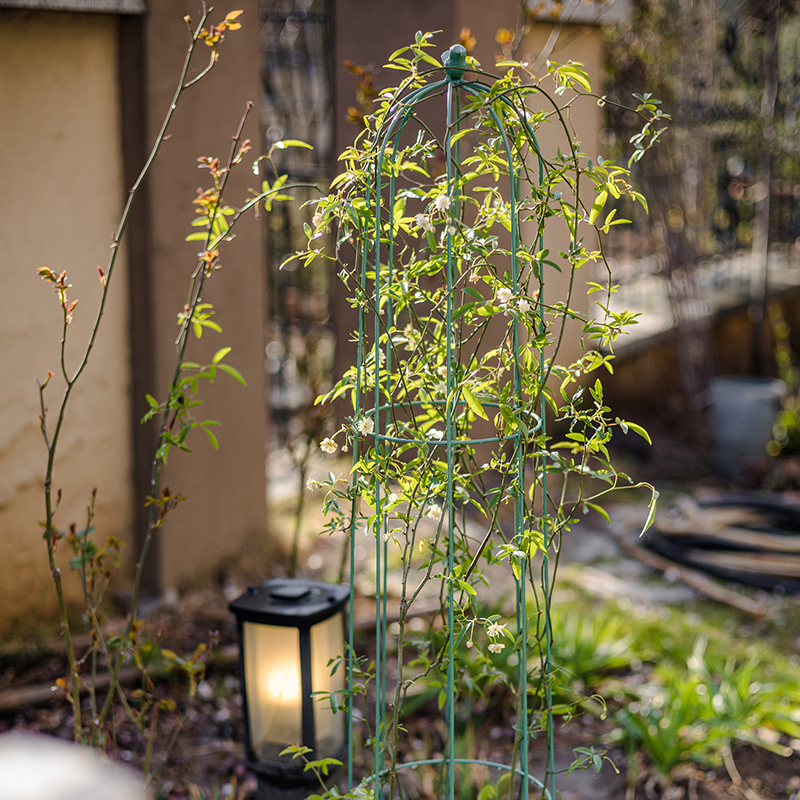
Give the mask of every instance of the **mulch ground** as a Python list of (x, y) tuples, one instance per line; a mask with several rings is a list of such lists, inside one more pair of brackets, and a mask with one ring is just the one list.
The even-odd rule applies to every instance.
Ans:
[[(192, 787), (199, 787), (209, 800), (219, 788), (241, 800), (255, 800), (256, 782), (243, 766), (243, 724), (236, 663), (235, 624), (227, 609), (228, 600), (244, 587), (240, 586), (219, 587), (189, 594), (174, 605), (162, 607), (148, 614), (144, 632), (178, 654), (190, 654), (199, 642), (215, 641), (214, 655), (192, 706), (186, 709), (186, 679), (163, 674), (155, 683), (155, 695), (174, 698), (182, 710), (183, 728), (167, 763), (158, 774), (158, 799), (181, 800), (198, 797)], [(592, 779), (593, 771), (573, 773), (562, 787), (563, 800), (727, 800), (731, 798), (750, 800), (797, 800), (800, 795), (800, 756), (785, 757), (743, 744), (734, 750), (734, 762), (744, 783), (736, 785), (723, 765), (712, 769), (690, 766), (672, 786), (665, 787), (656, 781), (642, 780), (634, 793), (627, 787), (628, 759), (620, 750), (609, 751), (620, 774), (605, 764), (599, 777)], [(58, 638), (47, 641), (11, 641), (0, 645), (0, 731), (27, 730), (70, 739), (72, 734), (71, 706), (55, 692), (44, 701), (3, 708), (4, 699), (33, 687), (48, 688), (67, 672), (62, 644)], [(629, 471), (642, 479), (720, 484), (710, 473), (706, 449), (676, 437), (654, 435), (656, 446), (645, 453), (622, 453), (622, 458), (634, 458), (638, 465)], [(475, 705), (470, 721), (474, 755), (505, 762), (513, 731), (496, 704)], [(434, 701), (424, 706), (405, 722), (413, 758), (428, 757), (440, 751), (443, 732), (442, 717)], [(586, 715), (556, 730), (556, 749), (569, 764), (574, 746), (601, 746), (612, 724)], [(114, 717), (108, 755), (137, 768), (144, 759), (144, 744), (136, 728), (121, 713)], [(794, 457), (768, 463), (760, 473), (749, 476), (749, 488), (800, 490), (800, 458)], [(435, 797), (436, 781), (430, 772), (419, 771), (404, 783), (408, 799)], [(163, 748), (175, 729), (175, 720), (166, 713), (161, 715), (154, 765), (164, 760)], [(532, 748), (533, 769), (539, 769), (541, 743), (538, 739)], [(122, 626), (122, 617), (108, 621), (111, 628)]]
[[(149, 634), (157, 637), (163, 646), (180, 652), (191, 652), (198, 642), (216, 638), (215, 655), (191, 709), (185, 710), (185, 680), (165, 676), (155, 683), (156, 696), (173, 697), (184, 708), (183, 728), (167, 765), (159, 773), (157, 797), (181, 800), (192, 797), (193, 786), (200, 787), (209, 799), (217, 789), (234, 790), (237, 800), (255, 800), (256, 782), (243, 766), (243, 727), (235, 655), (235, 631), (222, 590), (209, 590), (191, 595), (174, 607), (163, 608), (150, 615), (146, 624)], [(598, 777), (591, 771), (573, 774), (562, 786), (563, 800), (652, 800), (656, 798), (703, 800), (798, 798), (800, 790), (800, 756), (786, 758), (751, 746), (741, 746), (734, 751), (735, 764), (746, 786), (735, 786), (723, 765), (712, 770), (689, 767), (675, 785), (666, 788), (656, 782), (643, 781), (633, 795), (626, 788), (629, 761), (618, 749), (610, 752), (620, 774), (606, 764)], [(8, 643), (3, 646), (0, 697), (8, 697), (8, 692), (52, 683), (65, 672), (64, 654), (57, 641), (49, 643)], [(513, 732), (500, 710), (499, 701), (494, 699), (474, 705), (466, 722), (471, 728), (472, 756), (505, 762)], [(71, 738), (71, 708), (65, 700), (51, 699), (45, 703), (0, 711), (0, 731), (25, 730)], [(443, 733), (443, 718), (434, 701), (421, 707), (405, 724), (415, 759), (440, 752)], [(601, 745), (612, 724), (586, 715), (556, 729), (556, 749), (569, 761), (573, 747)], [(120, 713), (115, 717), (109, 751), (112, 758), (140, 767), (144, 757), (144, 743), (133, 725)], [(422, 770), (403, 783), (409, 798), (435, 796), (436, 774)], [(173, 733), (176, 721), (167, 714), (162, 714), (154, 764), (163, 758), (163, 745)], [(532, 762), (536, 771), (542, 742), (537, 740), (532, 749)]]

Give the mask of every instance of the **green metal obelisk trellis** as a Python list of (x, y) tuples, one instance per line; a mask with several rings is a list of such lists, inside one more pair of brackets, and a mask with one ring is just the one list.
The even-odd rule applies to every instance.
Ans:
[[(571, 308), (576, 269), (590, 263), (605, 264), (600, 235), (619, 223), (606, 201), (626, 195), (646, 207), (645, 199), (628, 184), (629, 168), (584, 153), (570, 120), (580, 95), (600, 103), (581, 64), (546, 62), (549, 89), (520, 62), (507, 62), (505, 76), (485, 75), (457, 44), (439, 62), (427, 54), (430, 35), (419, 33), (415, 44), (390, 56), (391, 66), (407, 74), (398, 87), (385, 90), (353, 146), (339, 157), (345, 168), (316, 206), (307, 249), (290, 258), (335, 260), (358, 315), (356, 362), (319, 403), (349, 394), (354, 413), (321, 449), (334, 453), (340, 434), (353, 449), (352, 479), (345, 490), (331, 473), (325, 505), (329, 531), (349, 531), (350, 595), (362, 586), (356, 539), (363, 531), (374, 544), (375, 653), (356, 657), (352, 614), (346, 658), (350, 796), (406, 796), (400, 780), (405, 770), (440, 765), (440, 796), (453, 800), (466, 769), (476, 769), (491, 798), (555, 797), (552, 690), (558, 671), (552, 660), (551, 596), (560, 540), (581, 511), (607, 512), (596, 501), (632, 481), (612, 466), (607, 447), (614, 429), (648, 436), (642, 427), (611, 416), (599, 378), (589, 385), (585, 376), (608, 365), (614, 354), (594, 349), (593, 340), (609, 347), (636, 315), (608, 310), (612, 285), (587, 284), (588, 293), (601, 292), (597, 318)], [(458, 719), (471, 690), (496, 680), (512, 686), (516, 718), (502, 762), (495, 750), (459, 757)], [(429, 758), (419, 758), (403, 740), (405, 695), (418, 687), (437, 690), (444, 729)], [(635, 112), (645, 121), (630, 162), (637, 161), (661, 134), (655, 123), (665, 118), (650, 95), (641, 95)], [(410, 630), (410, 618), (433, 590), (439, 609), (424, 638)], [(542, 732), (548, 754), (541, 778), (530, 773), (529, 743)], [(534, 134), (544, 124), (560, 132), (562, 145), (544, 157)], [(569, 324), (584, 349), (571, 364), (557, 360)], [(554, 412), (563, 430), (554, 440), (545, 429), (545, 408)], [(545, 274), (562, 273), (560, 297), (545, 289)], [(514, 587), (514, 612), (499, 603), (506, 587)], [(315, 243), (330, 232), (336, 255)], [(438, 138), (428, 121), (438, 114), (445, 132)], [(655, 512), (656, 490), (651, 489), (649, 525)], [(552, 255), (545, 242), (560, 241), (562, 245)]]
[[(478, 763), (519, 774), (518, 795), (527, 799), (532, 784), (545, 796), (552, 796), (553, 765), (550, 660), (549, 574), (545, 556), (542, 575), (544, 632), (537, 640), (543, 644), (544, 726), (549, 741), (549, 790), (529, 772), (530, 711), (529, 707), (528, 550), (524, 545), (525, 438), (544, 433), (544, 356), (540, 348), (538, 369), (540, 413), (525, 434), (519, 425), (493, 436), (471, 436), (470, 421), (488, 415), (475, 393), (464, 386), (464, 352), (456, 343), (465, 337), (454, 334), (466, 302), (482, 302), (484, 295), (466, 284), (465, 253), (469, 252), (467, 217), (470, 212), (462, 155), (462, 131), (471, 114), (480, 114), (487, 134), (502, 139), (496, 153), (507, 162), (505, 187), (510, 244), (507, 253), (506, 285), (496, 292), (497, 301), (529, 295), (521, 283), (519, 218), (520, 152), (512, 147), (507, 130), (511, 118), (541, 176), (543, 167), (535, 137), (519, 104), (502, 94), (487, 103), (493, 84), (466, 78), (466, 51), (457, 45), (444, 54), (445, 76), (394, 99), (372, 144), (371, 186), (361, 210), (375, 227), (360, 243), (361, 297), (354, 418), (367, 439), (373, 437), (372, 459), (389, 461), (410, 450), (438, 468), (429, 485), (414, 485), (411, 494), (429, 518), (439, 522), (430, 558), (443, 573), (442, 643), (434, 658), (441, 673), (447, 736), (443, 758), (443, 795), (450, 800), (455, 796), (457, 764)], [(515, 559), (516, 604), (514, 641), (518, 659), (515, 764), (457, 758), (454, 745), (457, 700), (456, 653), (471, 629), (456, 624), (455, 609), (471, 576), (457, 565), (457, 517), (463, 508), (465, 476), (459, 466), (466, 452), (494, 447), (498, 459), (510, 448), (510, 463), (502, 465), (514, 504), (511, 560)], [(437, 242), (430, 215), (414, 217), (423, 245), (441, 266), (443, 283), (433, 295), (422, 292), (414, 309), (396, 282), (409, 276), (397, 274), (396, 262), (425, 261), (396, 236), (404, 225), (405, 207), (425, 194), (402, 177), (403, 164), (398, 161), (408, 154), (407, 127), (421, 104), (444, 96), (446, 107), (446, 134), (441, 145), (416, 137), (419, 152), (429, 154), (439, 145), (444, 157), (444, 174), (435, 184), (441, 189), (432, 207), (442, 213), (445, 230)], [(397, 761), (397, 720), (391, 721), (403, 691), (390, 691), (387, 669), (387, 582), (391, 515), (396, 503), (388, 482), (370, 481), (373, 508), (365, 529), (375, 537), (376, 616), (375, 695), (371, 741), (374, 757), (371, 783), (376, 794), (387, 791), (394, 796), (398, 770), (437, 761)], [(512, 391), (505, 401), (517, 411), (521, 411), (521, 322), (512, 318), (507, 339)], [(406, 378), (399, 369), (398, 342), (408, 350), (428, 349), (428, 366), (435, 366), (435, 386)], [(527, 278), (535, 277), (539, 320), (544, 320), (544, 272), (527, 269)], [(400, 621), (418, 594), (404, 581)], [(364, 495), (359, 468), (363, 455), (355, 454), (354, 496)], [(546, 473), (539, 462), (541, 498), (547, 496)], [(475, 242), (476, 262), (486, 256), (486, 243)], [(351, 565), (355, 565), (355, 514), (351, 530)], [(351, 692), (354, 681), (353, 649), (349, 650), (349, 677)], [(400, 567), (408, 578), (410, 559), (407, 547)], [(547, 551), (548, 528), (543, 510), (541, 531)], [(353, 754), (350, 750), (349, 781), (353, 785)], [(400, 640), (398, 659), (402, 667), (404, 643)], [(523, 311), (530, 314), (532, 301), (524, 300)], [(488, 401), (486, 407), (498, 411), (500, 404)], [(349, 740), (353, 742), (352, 703)], [(473, 555), (478, 560), (485, 543)]]

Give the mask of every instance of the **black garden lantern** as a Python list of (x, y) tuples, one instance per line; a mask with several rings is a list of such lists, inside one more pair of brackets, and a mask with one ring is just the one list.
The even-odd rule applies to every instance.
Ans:
[(329, 701), (314, 695), (344, 690), (345, 669), (339, 668), (332, 676), (329, 661), (344, 651), (344, 610), (349, 598), (349, 587), (299, 579), (275, 579), (258, 586), (252, 586), (228, 607), (237, 618), (241, 688), (243, 701), (247, 766), (259, 777), (259, 798), (272, 796), (306, 783), (312, 774), (303, 772), (303, 762), (278, 755), (288, 745), (305, 745), (313, 751), (309, 758), (334, 757), (343, 753), (345, 742), (345, 714), (335, 715)]

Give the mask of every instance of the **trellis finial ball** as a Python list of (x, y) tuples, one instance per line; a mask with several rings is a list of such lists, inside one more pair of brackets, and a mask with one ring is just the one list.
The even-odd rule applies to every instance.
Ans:
[(458, 79), (462, 77), (463, 73), (467, 68), (467, 63), (466, 59), (467, 53), (466, 48), (460, 44), (455, 44), (442, 54), (442, 61), (446, 69), (446, 74), (449, 79)]

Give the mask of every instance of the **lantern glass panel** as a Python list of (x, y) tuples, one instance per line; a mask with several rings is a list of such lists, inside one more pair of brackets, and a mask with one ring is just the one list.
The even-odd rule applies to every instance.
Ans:
[(243, 622), (243, 631), (245, 662), (245, 676), (251, 744), (256, 758), (272, 758), (287, 744), (302, 744), (302, 689), (301, 684), (299, 632), (296, 628)]
[[(340, 664), (334, 675), (330, 675), (334, 664), (328, 665), (330, 659), (342, 654), (344, 649), (344, 633), (343, 618), (340, 613), (311, 627), (311, 661), (313, 691), (331, 693), (344, 690), (345, 670), (344, 665)], [(330, 701), (327, 697), (315, 694), (314, 715), (318, 757), (329, 757), (344, 743), (344, 713), (333, 714)]]

